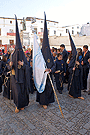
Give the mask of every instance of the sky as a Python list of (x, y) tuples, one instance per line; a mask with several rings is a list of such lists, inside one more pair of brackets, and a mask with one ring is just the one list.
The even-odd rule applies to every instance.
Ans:
[(87, 24), (85, 23), (90, 22), (90, 0), (0, 0), (0, 17), (10, 17), (14, 18), (14, 14), (16, 14), (18, 19), (19, 18), (22, 19), (24, 17), (31, 17), (44, 18), (44, 11), (46, 12), (46, 16), (47, 20), (58, 21), (60, 26), (64, 26), (78, 24), (82, 25), (83, 24)]

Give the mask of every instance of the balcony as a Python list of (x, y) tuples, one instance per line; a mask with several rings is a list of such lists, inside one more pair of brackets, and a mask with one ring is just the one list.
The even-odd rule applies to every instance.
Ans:
[(7, 36), (16, 36), (16, 33), (8, 33), (7, 31)]

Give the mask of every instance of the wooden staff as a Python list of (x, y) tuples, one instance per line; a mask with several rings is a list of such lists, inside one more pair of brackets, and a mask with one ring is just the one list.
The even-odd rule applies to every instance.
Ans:
[(49, 73), (48, 72), (48, 76), (50, 80), (51, 84), (52, 87), (57, 101), (59, 108), (63, 118), (64, 118), (64, 116), (59, 102), (55, 89), (51, 78)]

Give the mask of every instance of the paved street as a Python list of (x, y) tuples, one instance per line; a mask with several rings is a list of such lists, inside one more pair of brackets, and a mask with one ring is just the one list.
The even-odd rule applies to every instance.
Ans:
[(0, 135), (90, 135), (90, 96), (86, 93), (82, 92), (82, 96), (86, 99), (85, 100), (77, 99), (70, 98), (68, 95), (68, 91), (66, 89), (66, 84), (64, 87), (63, 93), (61, 96), (57, 91), (58, 98), (60, 102), (64, 116), (64, 119), (63, 119), (59, 110), (57, 102), (50, 104), (46, 110), (41, 107), (37, 102), (36, 104), (36, 93), (32, 94), (30, 94), (30, 103), (28, 107), (26, 107), (24, 111), (20, 111), (20, 113), (16, 114), (15, 115), (14, 109), (15, 111), (15, 106), (12, 101), (10, 106), (10, 101), (6, 99), (2, 96), (2, 92), (0, 95)]

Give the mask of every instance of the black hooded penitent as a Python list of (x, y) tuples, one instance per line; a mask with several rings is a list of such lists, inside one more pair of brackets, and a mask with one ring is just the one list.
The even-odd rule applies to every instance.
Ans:
[[(13, 98), (14, 102), (19, 110), (20, 107), (21, 108), (22, 108), (28, 105), (29, 101), (29, 97), (30, 81), (30, 69), (27, 62), (24, 52), (23, 52), (21, 43), (19, 33), (17, 19), (15, 16), (16, 26), (16, 45), (14, 53), (13, 52), (12, 57), (13, 67), (15, 71), (15, 75), (12, 75), (11, 80), (12, 89), (13, 93)], [(20, 66), (18, 63), (18, 61), (22, 61), (24, 62), (23, 66)]]

